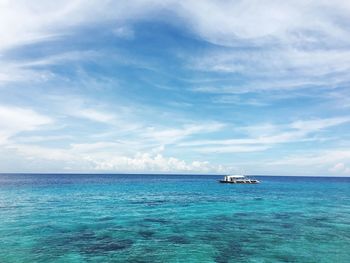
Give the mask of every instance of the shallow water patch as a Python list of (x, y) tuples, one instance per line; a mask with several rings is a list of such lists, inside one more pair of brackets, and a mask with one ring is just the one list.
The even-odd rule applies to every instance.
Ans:
[(171, 221), (167, 219), (159, 218), (146, 218), (142, 220), (144, 221), (143, 222), (155, 223), (164, 224), (169, 224)]
[(172, 235), (174, 236), (169, 236), (166, 240), (169, 242), (176, 244), (184, 245), (185, 244), (189, 244), (191, 243), (189, 239), (184, 236), (178, 235)]
[(101, 217), (97, 219), (97, 221), (102, 222), (111, 221), (115, 219), (115, 217), (111, 216), (103, 216), (105, 217)]
[(109, 237), (101, 237), (103, 238), (98, 238), (94, 240), (94, 242), (89, 243), (85, 244), (80, 247), (80, 251), (83, 253), (91, 254), (98, 254), (111, 252), (123, 250), (128, 249), (132, 246), (134, 242), (130, 239), (117, 239)]
[(153, 237), (155, 233), (154, 231), (148, 230), (142, 230), (137, 233), (144, 238), (149, 239)]

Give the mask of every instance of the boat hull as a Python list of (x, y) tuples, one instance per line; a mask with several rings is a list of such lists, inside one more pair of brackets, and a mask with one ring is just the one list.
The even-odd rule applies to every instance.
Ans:
[(220, 183), (235, 184), (256, 184), (260, 183), (260, 182), (256, 180), (246, 181), (231, 181), (219, 180)]

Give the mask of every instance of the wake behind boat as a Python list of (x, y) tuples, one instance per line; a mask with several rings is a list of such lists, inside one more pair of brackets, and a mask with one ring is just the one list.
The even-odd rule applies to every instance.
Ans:
[(239, 184), (256, 184), (260, 183), (260, 181), (255, 179), (252, 179), (246, 176), (242, 175), (228, 175), (224, 177), (224, 179), (218, 181), (221, 183)]

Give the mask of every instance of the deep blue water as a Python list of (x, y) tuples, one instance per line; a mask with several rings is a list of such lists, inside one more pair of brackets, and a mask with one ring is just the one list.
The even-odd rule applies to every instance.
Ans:
[(52, 174), (48, 175), (38, 174), (0, 174), (0, 263), (15, 262), (350, 262), (350, 178), (302, 177), (257, 177), (263, 182), (258, 185), (227, 185), (218, 183), (219, 176), (199, 175), (75, 175)]

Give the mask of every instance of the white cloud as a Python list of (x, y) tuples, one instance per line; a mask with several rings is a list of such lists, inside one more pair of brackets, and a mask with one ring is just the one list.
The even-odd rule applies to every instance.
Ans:
[(84, 153), (96, 152), (96, 151), (100, 150), (107, 151), (110, 149), (115, 149), (122, 146), (122, 143), (108, 142), (96, 142), (94, 143), (75, 143), (71, 144), (71, 150), (75, 152)]
[(349, 82), (350, 79), (347, 73), (350, 69), (350, 48), (330, 50), (326, 49), (320, 50), (300, 50), (287, 46), (271, 49), (263, 48), (252, 50), (236, 50), (214, 51), (200, 57), (194, 57), (188, 61), (189, 66), (197, 70), (225, 73), (226, 74), (239, 74), (250, 80), (243, 84), (229, 85), (216, 85), (198, 84), (192, 88), (193, 91), (209, 93), (228, 94), (242, 94), (246, 93), (270, 91), (274, 92), (281, 91), (291, 91), (307, 89), (321, 89), (332, 90)]
[(126, 26), (121, 26), (123, 27), (119, 27), (113, 30), (114, 35), (121, 38), (126, 39), (133, 39), (134, 37), (134, 32), (131, 28)]
[(145, 110), (139, 105), (135, 106), (132, 104), (119, 104), (117, 105), (108, 103), (103, 100), (97, 100), (90, 97), (66, 93), (66, 95), (45, 96), (43, 99), (50, 102), (51, 110), (56, 112), (62, 116), (67, 120), (78, 118), (82, 120), (88, 120), (97, 123), (106, 124), (102, 132), (95, 132), (89, 136), (92, 138), (103, 137), (109, 137), (124, 132), (130, 132), (142, 129), (143, 128), (142, 121), (139, 116), (143, 114)]
[(265, 124), (239, 128), (246, 132), (251, 137), (232, 139), (210, 140), (196, 140), (179, 143), (179, 147), (188, 147), (192, 148), (196, 151), (204, 153), (210, 153), (215, 152), (222, 153), (247, 152), (264, 151), (278, 144), (307, 141), (317, 141), (325, 139), (323, 138), (309, 136), (314, 134), (330, 127), (339, 125), (350, 122), (350, 118), (346, 117), (337, 117), (331, 118), (309, 120), (301, 120), (290, 123), (291, 124), (279, 125)]
[[(14, 150), (20, 155), (29, 160), (41, 161), (46, 160), (52, 162), (52, 166), (59, 164), (63, 167), (71, 167), (71, 171), (84, 171), (85, 169), (90, 171), (145, 172), (163, 172), (174, 173), (178, 172), (193, 173), (223, 173), (232, 171), (232, 167), (220, 165), (213, 165), (206, 161), (194, 161), (190, 162), (173, 157), (166, 157), (159, 153), (139, 153), (130, 156), (126, 155), (121, 155), (115, 144), (111, 143), (102, 142), (96, 143), (79, 145), (73, 144), (69, 149), (57, 148), (53, 148), (31, 145), (20, 144), (8, 146), (8, 148)], [(105, 151), (105, 147), (111, 147), (112, 151)]]
[[(68, 33), (71, 28), (78, 26), (106, 21), (120, 21), (132, 18), (141, 18), (152, 10), (159, 9), (163, 4), (159, 2), (159, 6), (153, 1), (131, 1), (125, 2), (103, 1), (89, 1), (88, 3), (80, 0), (62, 0), (50, 2), (39, 0), (40, 1), (30, 2), (21, 1), (17, 2), (9, 1), (0, 1), (0, 39), (2, 40), (0, 44), (0, 50), (8, 49), (15, 46), (34, 42), (51, 40), (58, 37), (61, 37)], [(131, 32), (129, 29), (128, 36)], [(126, 31), (124, 30), (124, 36)]]
[(329, 150), (310, 153), (306, 153), (297, 155), (293, 155), (278, 159), (270, 162), (270, 165), (293, 165), (297, 167), (301, 167), (323, 165), (321, 166), (328, 164), (328, 166), (346, 159), (350, 158), (350, 152), (346, 150), (336, 150), (338, 149), (333, 150)]
[(41, 41), (57, 35), (51, 33), (49, 28), (55, 24), (53, 23), (59, 19), (62, 19), (62, 14), (64, 17), (67, 5), (61, 6), (58, 8), (53, 5), (46, 2), (46, 4), (42, 1), (36, 3), (32, 2), (31, 4), (23, 2), (1, 1), (0, 6), (0, 15), (1, 19), (0, 28), (0, 36), (1, 40), (0, 49), (4, 49), (11, 48), (17, 45), (22, 44), (29, 43), (33, 41)]
[(58, 76), (47, 68), (46, 66), (55, 65), (65, 63), (69, 63), (82, 60), (97, 58), (100, 55), (96, 52), (92, 51), (74, 51), (33, 59), (34, 58), (29, 59), (13, 60), (8, 61), (6, 60), (0, 61), (0, 85), (4, 86), (6, 84), (13, 82), (27, 82), (35, 83), (46, 82), (53, 79)]
[(6, 143), (9, 138), (21, 132), (26, 131), (32, 131), (38, 129), (43, 125), (54, 123), (52, 119), (46, 116), (40, 114), (36, 112), (31, 109), (23, 108), (8, 106), (0, 106), (0, 143)]
[(333, 40), (337, 39), (348, 41), (345, 37), (349, 34), (345, 25), (337, 24), (338, 19), (349, 19), (346, 15), (350, 9), (348, 2), (339, 0), (331, 3), (327, 1), (300, 1), (280, 2), (271, 0), (271, 1), (198, 1), (188, 1), (181, 5), (183, 11), (182, 15), (189, 19), (197, 32), (204, 37), (213, 42), (234, 45), (237, 38), (248, 39), (260, 39), (277, 38), (281, 41), (287, 42), (296, 41), (313, 42), (313, 35), (309, 33), (316, 31), (322, 36), (327, 37)]
[(350, 176), (350, 167), (348, 167), (343, 163), (341, 162), (336, 164), (328, 170), (331, 172), (337, 174), (349, 174)]
[[(350, 10), (350, 6), (347, 1), (339, 0), (331, 1), (307, 1), (277, 2), (272, 0), (264, 1), (211, 1), (207, 0), (201, 1), (187, 1), (183, 3), (173, 0), (162, 1), (150, 0), (135, 0), (126, 2), (104, 1), (89, 1), (89, 3), (79, 0), (61, 0), (53, 3), (45, 1), (26, 2), (1, 1), (1, 25), (0, 29), (2, 42), (2, 47), (10, 47), (21, 42), (56, 35), (71, 26), (102, 21), (110, 21), (114, 19), (118, 21), (126, 21), (130, 19), (143, 19), (165, 10), (172, 12), (185, 21), (196, 33), (210, 41), (217, 43), (234, 45), (238, 38), (249, 40), (256, 39), (276, 38), (285, 42), (303, 42), (310, 43), (317, 42), (320, 38), (340, 43), (349, 41), (349, 32), (345, 24), (338, 21), (349, 21), (348, 14)], [(173, 17), (160, 15), (160, 19), (173, 19)]]
[[(228, 173), (235, 170), (231, 164), (220, 165), (210, 163), (197, 156), (196, 161), (190, 161), (170, 155), (162, 144), (146, 142), (142, 139), (128, 137), (129, 141), (103, 141), (87, 143), (73, 143), (63, 148), (55, 148), (30, 144), (19, 144), (13, 143), (5, 147), (30, 161), (50, 163), (51, 167), (71, 167), (66, 171), (113, 171), (138, 172), (147, 171), (151, 172), (188, 173)], [(317, 132), (332, 126), (346, 123), (346, 118), (336, 118), (319, 120), (299, 121), (284, 125), (266, 125), (249, 127), (245, 129), (248, 134), (257, 135), (257, 131), (261, 130), (263, 136), (228, 140), (182, 141), (193, 133), (187, 133), (177, 136), (178, 141), (173, 145), (172, 149), (177, 155), (182, 152), (196, 152), (204, 154), (213, 153), (228, 153), (257, 152), (266, 150), (277, 144), (314, 140), (308, 135), (312, 132)], [(335, 164), (340, 163), (346, 164), (350, 157), (349, 151), (341, 150), (330, 150), (304, 154), (286, 156), (271, 160), (255, 160), (245, 165), (248, 172), (253, 171), (259, 167), (259, 172), (275, 170), (287, 169), (284, 173), (319, 173), (326, 171)], [(337, 169), (328, 170), (335, 174), (347, 174), (347, 166), (341, 172), (339, 164)], [(245, 163), (237, 160), (236, 164), (242, 167)], [(202, 129), (193, 129), (192, 132), (197, 132)]]
[[(12, 144), (6, 147), (9, 149), (14, 150), (23, 157), (28, 160), (36, 160), (43, 161), (41, 160), (59, 161), (63, 166), (65, 162), (79, 162), (79, 157), (75, 153), (63, 148), (54, 148), (39, 146), (31, 144)], [(81, 162), (78, 163), (81, 164)]]
[[(242, 87), (196, 87), (196, 90), (215, 90), (215, 92), (236, 92), (242, 89), (246, 91), (304, 88), (308, 83), (332, 87), (350, 80), (348, 76), (350, 60), (350, 33), (348, 29), (350, 6), (347, 1), (338, 0), (332, 1), (306, 1), (277, 2), (272, 0), (264, 1), (187, 1), (183, 3), (173, 0), (162, 1), (150, 0), (134, 0), (125, 2), (115, 1), (89, 1), (89, 3), (79, 0), (61, 0), (52, 4), (46, 1), (24, 2), (2, 1), (0, 11), (0, 52), (32, 41), (41, 41), (64, 36), (71, 33), (72, 28), (107, 21), (115, 21), (115, 25), (110, 30), (120, 37), (128, 38), (135, 37), (131, 27), (131, 21), (137, 21), (154, 17), (155, 12), (159, 14), (159, 19), (168, 20), (181, 19), (180, 24), (184, 24), (196, 34), (208, 41), (222, 45), (227, 45), (235, 48), (216, 51), (210, 51), (206, 54), (190, 59), (189, 64), (197, 69), (258, 76), (266, 78), (260, 81), (250, 82)], [(31, 78), (38, 73), (18, 68), (17, 76), (3, 69), (0, 73), (0, 80)], [(48, 72), (40, 71), (43, 79), (50, 77)], [(45, 59), (34, 63), (48, 63)], [(61, 59), (59, 55), (52, 60)], [(169, 16), (169, 12), (176, 16)]]
[(25, 143), (36, 143), (41, 142), (58, 141), (63, 141), (72, 139), (75, 137), (68, 135), (49, 135), (37, 136), (33, 136), (29, 135), (31, 136), (19, 136), (16, 138), (16, 142)]
[(99, 122), (110, 124), (112, 124), (115, 119), (115, 117), (113, 114), (106, 112), (104, 112), (89, 108), (85, 108), (87, 109), (81, 109), (77, 111), (72, 112), (72, 115), (94, 121)]
[(269, 105), (268, 100), (267, 102), (265, 98), (265, 101), (254, 98), (246, 98), (246, 99), (236, 95), (220, 95), (222, 96), (215, 97), (213, 100), (214, 103), (225, 104), (241, 105), (252, 106), (260, 107), (267, 106)]
[(224, 128), (226, 124), (214, 122), (212, 123), (209, 122), (204, 124), (191, 124), (185, 125), (181, 128), (176, 128), (170, 129), (172, 128), (151, 127), (147, 128), (142, 134), (142, 137), (156, 141), (161, 144), (171, 144), (184, 139), (185, 138), (191, 136), (195, 134), (202, 134), (214, 132), (218, 131)]
[(293, 129), (302, 130), (305, 132), (311, 132), (315, 131), (334, 126), (340, 125), (345, 123), (350, 122), (350, 117), (336, 117), (332, 118), (327, 118), (323, 119), (309, 120), (305, 121), (301, 120), (291, 123), (290, 127)]
[(17, 62), (16, 65), (17, 66), (21, 68), (26, 68), (34, 66), (43, 66), (59, 64), (63, 62), (65, 63), (69, 63), (74, 61), (78, 61), (84, 59), (90, 59), (95, 58), (99, 56), (99, 53), (95, 51), (72, 51), (70, 52), (64, 52), (64, 53), (47, 56), (43, 58), (33, 59), (29, 61), (25, 61)]
[[(194, 151), (207, 154), (212, 153), (242, 153), (257, 152), (264, 151), (270, 148), (270, 146), (265, 146), (237, 145), (233, 145), (227, 144), (229, 145), (225, 145), (219, 146), (221, 145), (199, 147), (195, 148)], [(221, 144), (223, 143), (222, 141)]]
[(39, 70), (39, 71), (24, 67), (15, 63), (12, 63), (0, 62), (0, 85), (2, 86), (11, 82), (19, 82), (30, 81), (33, 83), (42, 82), (46, 81), (54, 76), (55, 75), (51, 72), (47, 70)]
[[(290, 87), (295, 87), (307, 84), (307, 81), (313, 83), (321, 83), (319, 78), (312, 81), (311, 77), (321, 77), (330, 73), (343, 73), (349, 69), (350, 51), (346, 49), (344, 50), (298, 50), (287, 46), (270, 50), (266, 48), (262, 48), (248, 51), (244, 50), (218, 51), (212, 52), (203, 57), (193, 59), (193, 65), (197, 68), (206, 71), (213, 71), (231, 73), (238, 73), (262, 77), (287, 77), (292, 71), (295, 76), (303, 74), (309, 78), (305, 78), (298, 82), (298, 80), (291, 83)], [(287, 83), (279, 82), (275, 83), (270, 83), (275, 86), (286, 86), (288, 89)]]
[(136, 171), (167, 172), (174, 173), (178, 172), (201, 173), (218, 173), (223, 172), (228, 170), (223, 166), (219, 166), (211, 165), (207, 162), (198, 161), (188, 162), (172, 157), (165, 157), (161, 154), (139, 153), (132, 157), (127, 157), (123, 156), (119, 157), (114, 157), (109, 159), (101, 160), (92, 160), (95, 164), (95, 170), (107, 170)]
[(297, 154), (290, 154), (286, 156), (282, 156), (278, 158), (264, 160), (264, 165), (259, 164), (260, 170), (273, 171), (283, 171), (284, 174), (299, 175), (307, 175), (307, 174), (320, 176), (329, 174), (342, 176), (346, 175), (350, 175), (349, 163), (350, 157), (350, 151), (343, 149), (332, 148), (324, 150), (311, 149), (307, 151), (305, 150)]

